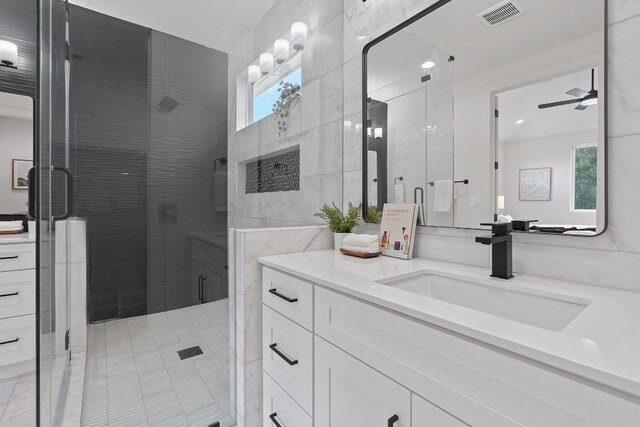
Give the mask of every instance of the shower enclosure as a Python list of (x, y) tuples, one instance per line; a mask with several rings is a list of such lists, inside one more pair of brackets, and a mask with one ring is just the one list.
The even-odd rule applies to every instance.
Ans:
[[(117, 424), (120, 415), (151, 424), (171, 420), (175, 422), (232, 425), (231, 388), (229, 369), (229, 318), (227, 282), (227, 208), (226, 204), (227, 112), (227, 54), (183, 39), (58, 0), (41, 0), (39, 5), (38, 130), (32, 207), (38, 220), (38, 355), (39, 419), (42, 426), (59, 425), (79, 411), (72, 405), (82, 400), (82, 421), (99, 425)], [(174, 411), (158, 407), (156, 391), (160, 377), (176, 396), (162, 395), (177, 404)], [(178, 383), (190, 369), (194, 373), (188, 386)]]
[[(425, 213), (420, 225), (453, 227), (456, 205), (455, 196), (459, 186), (454, 183), (454, 141), (453, 137), (454, 107), (453, 103), (455, 58), (441, 49), (425, 41), (420, 35), (410, 31), (401, 31), (373, 46), (367, 53), (367, 121), (366, 126), (367, 166), (365, 193), (368, 205), (381, 212), (385, 203), (424, 203)], [(453, 196), (449, 206), (438, 208), (435, 186), (437, 182), (450, 186), (449, 191)]]

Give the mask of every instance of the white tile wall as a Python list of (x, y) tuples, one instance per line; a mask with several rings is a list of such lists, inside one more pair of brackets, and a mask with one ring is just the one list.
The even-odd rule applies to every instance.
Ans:
[(257, 261), (257, 257), (331, 248), (333, 244), (333, 235), (326, 226), (308, 226), (304, 227), (272, 228), (232, 230), (232, 252), (235, 258), (231, 264), (233, 270), (231, 277), (235, 278), (230, 284), (230, 292), (235, 294), (236, 330), (235, 346), (236, 354), (237, 389), (236, 393), (237, 405), (237, 427), (250, 427), (260, 425), (262, 421), (262, 276), (261, 267)]
[[(514, 271), (519, 272), (598, 285), (640, 291), (640, 283), (636, 279), (640, 273), (640, 229), (637, 211), (640, 207), (640, 173), (637, 166), (640, 162), (640, 80), (637, 73), (640, 68), (640, 2), (633, 0), (609, 0), (609, 34), (608, 117), (609, 121), (608, 186), (609, 207), (608, 212), (608, 230), (601, 236), (590, 238), (559, 236), (516, 236), (514, 247)], [(360, 124), (360, 109), (361, 53), (364, 42), (356, 39), (361, 35), (371, 40), (432, 4), (431, 0), (362, 1), (356, 0), (344, 0), (344, 120)], [(417, 254), (443, 260), (483, 266), (490, 266), (490, 248), (473, 242), (474, 237), (482, 232), (437, 228), (419, 230), (416, 247)], [(343, 181), (345, 200), (361, 200), (361, 180), (355, 174), (361, 174), (360, 159), (360, 141), (355, 131), (345, 132), (343, 149), (345, 172)]]
[[(321, 222), (314, 215), (324, 201), (340, 204), (342, 200), (342, 132), (343, 104), (342, 41), (342, 0), (278, 0), (274, 6), (239, 42), (229, 55), (229, 227), (251, 227), (308, 224)], [(282, 137), (278, 136), (277, 125), (271, 116), (236, 132), (236, 77), (278, 38), (287, 33), (292, 23), (298, 20), (309, 24), (309, 38), (302, 55), (302, 98), (289, 117), (287, 134)], [(263, 194), (244, 194), (242, 168), (237, 164), (299, 144), (301, 155), (301, 191)]]

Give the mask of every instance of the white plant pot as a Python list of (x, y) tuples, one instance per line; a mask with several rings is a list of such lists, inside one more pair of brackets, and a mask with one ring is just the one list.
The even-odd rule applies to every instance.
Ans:
[(348, 235), (351, 233), (334, 233), (334, 250), (339, 251), (342, 246), (343, 239)]

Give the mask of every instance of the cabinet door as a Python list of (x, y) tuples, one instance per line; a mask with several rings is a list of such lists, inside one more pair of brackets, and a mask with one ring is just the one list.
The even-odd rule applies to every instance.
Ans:
[(414, 394), (412, 396), (412, 427), (466, 427), (470, 425), (467, 424), (458, 419), (422, 398)]
[(204, 274), (202, 281), (203, 285), (203, 302), (208, 302), (217, 301), (224, 298), (224, 282), (222, 278), (209, 270)]
[(411, 423), (411, 393), (393, 381), (324, 340), (315, 336), (315, 425), (337, 427), (409, 427)]

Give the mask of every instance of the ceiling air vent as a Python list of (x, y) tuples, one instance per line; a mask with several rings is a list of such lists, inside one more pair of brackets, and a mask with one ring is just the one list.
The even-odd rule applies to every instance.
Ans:
[(483, 11), (476, 16), (489, 27), (494, 27), (513, 19), (526, 11), (523, 6), (516, 1), (512, 0), (505, 0)]

